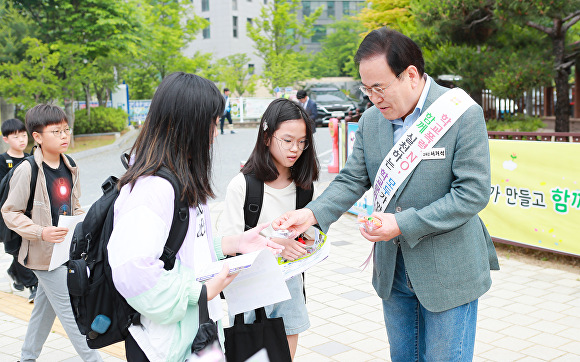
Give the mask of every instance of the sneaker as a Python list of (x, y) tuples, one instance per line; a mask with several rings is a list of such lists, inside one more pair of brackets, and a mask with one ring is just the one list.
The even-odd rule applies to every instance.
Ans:
[(18, 291), (23, 291), (24, 289), (24, 285), (20, 283), (14, 274), (8, 268), (7, 273), (8, 275), (12, 281), (11, 286), (11, 290), (12, 288), (13, 292)]
[(34, 303), (35, 298), (36, 296), (37, 290), (37, 286), (31, 286), (30, 288), (29, 286), (30, 292), (30, 294), (28, 300), (29, 303)]
[(233, 130), (231, 130), (231, 134), (235, 134), (236, 132)]
[(224, 131), (221, 131), (222, 136), (224, 133)]

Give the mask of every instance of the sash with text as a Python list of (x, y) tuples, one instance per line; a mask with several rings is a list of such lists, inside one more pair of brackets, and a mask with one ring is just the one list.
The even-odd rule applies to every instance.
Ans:
[(374, 211), (383, 213), (387, 206), (399, 187), (423, 158), (440, 158), (438, 154), (445, 151), (432, 149), (439, 140), (451, 127), (455, 122), (468, 108), (476, 103), (466, 92), (459, 88), (455, 88), (448, 91), (438, 98), (402, 136), (392, 148), (382, 162), (376, 175), (373, 187), (374, 201)]

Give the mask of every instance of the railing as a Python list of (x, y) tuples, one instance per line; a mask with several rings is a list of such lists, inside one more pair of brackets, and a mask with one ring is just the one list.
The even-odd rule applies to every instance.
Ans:
[(560, 142), (580, 142), (580, 133), (550, 132), (521, 132), (499, 131), (488, 131), (488, 139), (519, 140), (537, 141)]

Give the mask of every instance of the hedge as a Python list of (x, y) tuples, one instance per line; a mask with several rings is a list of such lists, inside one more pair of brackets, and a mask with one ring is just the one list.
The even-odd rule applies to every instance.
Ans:
[(487, 122), (487, 131), (505, 131), (528, 132), (533, 132), (537, 131), (537, 129), (546, 127), (545, 123), (538, 117), (528, 117), (524, 115), (520, 114), (516, 115), (512, 115), (506, 114), (503, 119), (497, 120), (494, 119)]
[(128, 124), (128, 115), (124, 110), (115, 108), (95, 107), (91, 109), (90, 115), (91, 119), (89, 123), (86, 109), (75, 111), (74, 134), (87, 134), (96, 133), (119, 132), (125, 129)]

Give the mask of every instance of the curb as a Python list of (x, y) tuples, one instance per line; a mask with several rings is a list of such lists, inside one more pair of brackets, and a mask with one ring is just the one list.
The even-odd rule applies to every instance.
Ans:
[(131, 126), (129, 131), (115, 140), (112, 144), (87, 150), (69, 154), (71, 156), (76, 160), (77, 160), (92, 156), (99, 153), (113, 149), (120, 149), (129, 148), (133, 145), (128, 145), (129, 143), (134, 141), (138, 134), (139, 130)]

